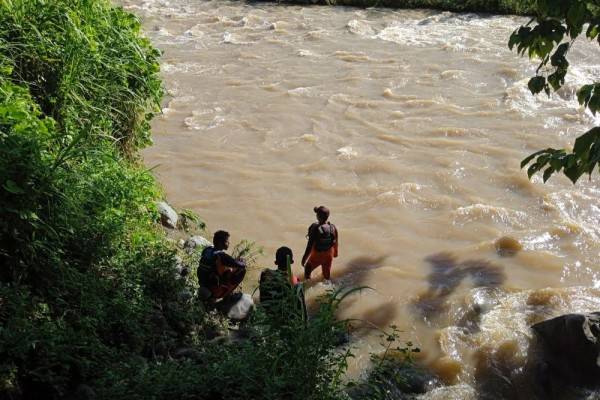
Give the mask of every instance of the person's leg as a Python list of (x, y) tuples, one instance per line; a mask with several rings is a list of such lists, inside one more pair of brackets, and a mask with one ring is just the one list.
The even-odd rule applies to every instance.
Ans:
[(311, 279), (311, 275), (312, 271), (318, 266), (312, 264), (310, 258), (306, 263), (304, 267), (304, 280), (306, 280)]
[(327, 259), (329, 260), (324, 260), (324, 262), (322, 264), (322, 270), (323, 276), (325, 280), (330, 280), (330, 275), (332, 263), (333, 260), (331, 259)]
[(222, 293), (221, 297), (226, 297), (232, 293), (239, 285), (243, 280), (246, 273), (246, 269), (238, 269), (229, 271), (222, 276), (221, 283)]

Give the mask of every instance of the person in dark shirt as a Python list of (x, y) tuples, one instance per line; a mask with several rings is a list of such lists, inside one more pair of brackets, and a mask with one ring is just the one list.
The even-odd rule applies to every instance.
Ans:
[[(276, 250), (275, 261), (276, 269), (265, 269), (261, 274), (259, 283), (260, 301), (264, 308), (273, 316), (273, 314), (290, 315), (290, 312), (294, 312), (299, 311), (298, 315), (302, 316), (306, 320), (306, 308), (304, 300), (304, 293), (297, 277), (294, 276), (291, 271), (291, 264), (293, 264), (293, 254), (291, 249), (284, 246)], [(285, 301), (291, 299), (290, 303)]]
[(229, 233), (225, 231), (219, 230), (213, 235), (213, 246), (207, 247), (203, 250), (197, 272), (198, 276), (198, 281), (205, 294), (205, 299), (209, 299), (214, 301), (228, 296), (235, 290), (242, 281), (246, 273), (246, 266), (243, 260), (237, 260), (225, 252), (229, 247)]
[(332, 224), (328, 220), (330, 213), (329, 208), (322, 206), (313, 208), (317, 218), (317, 222), (310, 225), (307, 236), (307, 245), (302, 259), (302, 263), (305, 273), (305, 280), (310, 279), (312, 271), (318, 267), (322, 266), (323, 275), (326, 280), (330, 280), (330, 274), (333, 258), (338, 257), (338, 244), (339, 240), (337, 228)]

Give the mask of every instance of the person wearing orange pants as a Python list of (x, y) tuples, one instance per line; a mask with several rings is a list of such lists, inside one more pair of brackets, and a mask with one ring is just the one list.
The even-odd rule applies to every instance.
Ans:
[(339, 235), (336, 227), (332, 223), (328, 222), (330, 212), (328, 208), (323, 206), (313, 208), (317, 218), (317, 222), (310, 225), (307, 236), (307, 245), (302, 259), (305, 275), (305, 280), (310, 279), (312, 271), (320, 266), (322, 267), (323, 276), (326, 280), (330, 280), (331, 270), (333, 259), (338, 256)]

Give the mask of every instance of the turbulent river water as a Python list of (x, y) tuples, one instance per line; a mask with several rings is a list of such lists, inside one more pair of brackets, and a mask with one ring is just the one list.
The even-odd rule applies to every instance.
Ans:
[[(600, 310), (600, 184), (584, 177), (576, 187), (560, 176), (543, 185), (539, 176), (529, 181), (519, 166), (520, 159), (539, 148), (567, 146), (597, 121), (578, 106), (574, 90), (600, 73), (598, 46), (580, 42), (570, 56), (572, 67), (564, 88), (550, 97), (529, 95), (526, 80), (534, 73), (535, 64), (507, 50), (508, 35), (527, 19), (517, 17), (458, 14), (426, 10), (401, 11), (336, 7), (308, 7), (221, 1), (179, 0), (123, 0), (124, 7), (140, 16), (151, 41), (163, 51), (162, 74), (168, 94), (160, 117), (154, 122), (155, 145), (143, 153), (147, 165), (154, 168), (174, 206), (196, 210), (213, 230), (222, 228), (231, 232), (233, 242), (246, 237), (265, 247), (260, 263), (271, 266), (275, 249), (284, 244), (293, 248), (296, 256), (295, 272), (301, 275), (299, 263), (314, 205), (327, 205), (340, 232), (340, 255), (333, 267), (334, 285), (367, 285), (373, 289), (349, 300), (341, 314), (383, 326), (394, 323), (403, 330), (402, 337), (423, 347), (422, 362), (440, 375), (449, 386), (426, 394), (426, 398), (475, 399), (491, 373), (519, 391), (518, 375), (526, 359), (532, 323), (561, 313)], [(358, 327), (353, 374), (368, 364), (368, 353), (379, 349), (376, 333)], [(501, 257), (494, 243), (506, 235), (518, 241), (523, 248), (511, 257)], [(315, 295), (328, 287), (320, 282), (308, 290)], [(252, 275), (244, 288), (255, 287)]]

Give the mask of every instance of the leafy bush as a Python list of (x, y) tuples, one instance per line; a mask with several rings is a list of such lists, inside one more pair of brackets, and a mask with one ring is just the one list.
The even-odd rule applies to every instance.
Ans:
[[(311, 319), (305, 320), (297, 314), (289, 313), (284, 323), (269, 317), (260, 306), (250, 321), (238, 328), (238, 337), (242, 337), (240, 341), (222, 341), (204, 342), (195, 356), (183, 361), (166, 360), (159, 364), (148, 365), (144, 367), (125, 365), (113, 372), (122, 378), (111, 377), (111, 385), (102, 385), (101, 397), (108, 398), (146, 399), (151, 398), (188, 398), (200, 400), (237, 399), (341, 400), (347, 398), (342, 381), (350, 353), (348, 349), (338, 349), (339, 331), (344, 331), (346, 323), (335, 319), (335, 311), (345, 296), (351, 292), (338, 291), (321, 298), (320, 308)], [(294, 301), (292, 296), (283, 300), (282, 309), (292, 310)], [(122, 379), (130, 374), (136, 375), (133, 379)]]
[[(514, 49), (521, 55), (527, 54), (530, 58), (535, 58), (540, 60), (535, 76), (528, 81), (528, 88), (532, 94), (538, 94), (544, 91), (549, 97), (551, 92), (559, 90), (565, 83), (565, 78), (570, 64), (567, 57), (575, 41), (580, 35), (591, 41), (600, 42), (600, 8), (597, 1), (585, 0), (572, 1), (549, 0), (536, 2), (535, 16), (526, 26), (522, 26), (513, 32), (508, 43), (510, 50)], [(600, 127), (595, 126), (576, 139), (572, 150), (548, 148), (535, 152), (524, 159), (521, 163), (521, 168), (529, 165), (527, 172), (529, 178), (543, 170), (543, 181), (545, 182), (553, 175), (562, 173), (575, 184), (584, 173), (590, 177), (595, 170), (600, 172)], [(595, 81), (582, 86), (577, 91), (577, 99), (580, 105), (587, 109), (595, 116), (600, 109), (600, 82)]]
[(159, 53), (140, 33), (141, 26), (137, 18), (119, 8), (113, 8), (108, 0), (78, 1), (6, 0), (0, 3), (0, 55), (11, 59), (13, 68), (8, 76), (15, 82), (26, 84), (45, 115), (53, 118), (60, 127), (59, 141), (64, 153), (63, 157), (79, 155), (99, 141), (109, 139), (119, 141), (121, 147), (129, 152), (150, 143), (149, 121), (152, 116), (152, 105), (157, 106), (162, 95), (161, 85), (158, 76), (159, 66), (158, 61)]

